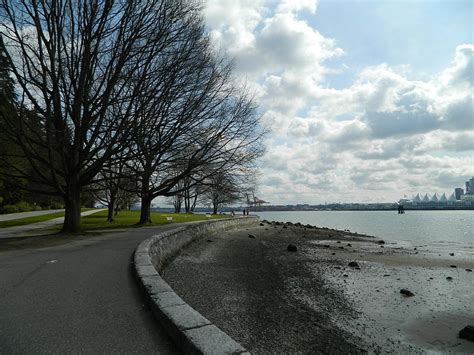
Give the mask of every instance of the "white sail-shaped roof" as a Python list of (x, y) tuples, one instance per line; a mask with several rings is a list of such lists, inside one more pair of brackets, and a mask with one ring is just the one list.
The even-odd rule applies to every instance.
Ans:
[(429, 202), (430, 200), (427, 194), (426, 193), (422, 200), (422, 202)]
[(435, 193), (430, 200), (432, 202), (438, 202), (439, 200), (436, 193)]
[(456, 200), (456, 198), (454, 192), (453, 192), (449, 198), (448, 201), (451, 202), (455, 202)]
[(413, 201), (416, 202), (421, 202), (421, 199), (419, 193), (417, 195), (413, 197)]
[(445, 193), (443, 193), (439, 200), (439, 202), (446, 202), (448, 201), (446, 196)]

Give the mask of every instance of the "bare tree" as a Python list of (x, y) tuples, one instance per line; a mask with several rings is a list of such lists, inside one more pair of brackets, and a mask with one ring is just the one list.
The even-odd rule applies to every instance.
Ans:
[(125, 160), (129, 157), (125, 154), (117, 158), (107, 162), (96, 177), (96, 182), (89, 187), (97, 200), (108, 208), (107, 221), (112, 223), (114, 220), (114, 215), (116, 215), (120, 209), (127, 209), (136, 197), (135, 189), (134, 177), (126, 170)]
[(221, 173), (217, 173), (212, 176), (208, 178), (207, 186), (208, 187), (204, 194), (204, 198), (211, 203), (213, 210), (213, 214), (217, 214), (221, 206), (237, 201), (242, 198), (242, 192), (238, 182), (233, 179), (232, 175), (228, 175)]
[(82, 189), (93, 181), (105, 162), (111, 159), (128, 145), (135, 129), (146, 121), (138, 122), (139, 110), (147, 107), (138, 103), (150, 99), (141, 94), (148, 89), (142, 85), (151, 72), (157, 70), (156, 58), (176, 50), (175, 41), (198, 10), (193, 1), (177, 0), (120, 1), (106, 0), (20, 1), (0, 0), (0, 30), (5, 42), (6, 54), (19, 87), (19, 107), (15, 116), (2, 121), (0, 129), (2, 134), (21, 148), (21, 155), (29, 162), (29, 169), (24, 169), (11, 163), (14, 156), (1, 156), (1, 164), (11, 167), (3, 178), (27, 178), (38, 186), (38, 192), (63, 197), (66, 209), (63, 232), (77, 232), (80, 228), (80, 198)]
[[(150, 223), (150, 206), (153, 199), (159, 196), (168, 196), (180, 193), (203, 181), (214, 172), (232, 168), (255, 160), (263, 151), (261, 139), (264, 132), (259, 125), (259, 118), (254, 100), (241, 89), (234, 85), (231, 74), (232, 66), (223, 59), (216, 56), (210, 45), (209, 39), (205, 36), (202, 19), (196, 18), (192, 26), (187, 27), (182, 41), (178, 43), (179, 49), (172, 53), (165, 53), (159, 62), (159, 70), (147, 78), (149, 87), (150, 99), (140, 103), (139, 118), (139, 129), (136, 133), (133, 148), (135, 157), (130, 166), (135, 172), (139, 186), (139, 195), (141, 199), (141, 214), (139, 224)], [(191, 177), (185, 185), (177, 186), (181, 181)]]

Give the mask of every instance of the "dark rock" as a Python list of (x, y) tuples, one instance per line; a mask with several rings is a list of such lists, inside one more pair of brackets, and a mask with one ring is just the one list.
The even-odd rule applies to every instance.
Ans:
[(275, 222), (275, 225), (280, 226), (278, 225), (282, 225), (282, 223), (280, 222)]
[(384, 248), (384, 245), (380, 245), (380, 248)]
[(263, 226), (264, 226), (264, 223), (261, 223), (258, 225)]
[(465, 271), (470, 272), (472, 272), (472, 269), (468, 269), (470, 268), (466, 269), (465, 270)]
[(464, 339), (471, 341), (474, 341), (474, 326), (470, 325), (469, 325), (465, 327), (459, 332), (459, 338)]
[(379, 243), (377, 244), (382, 244), (380, 245), (385, 244), (385, 241), (381, 240), (377, 242)]
[(288, 244), (287, 251), (291, 252), (295, 252), (297, 251), (297, 247), (294, 245), (290, 244), (289, 246)]
[(341, 247), (337, 247), (340, 249), (344, 249), (344, 247), (340, 246)]
[(449, 281), (453, 280), (453, 278), (449, 276), (445, 278)]
[(284, 229), (287, 229), (287, 226), (285, 225), (284, 224), (282, 228)]
[(457, 268), (457, 266), (455, 265), (450, 265), (451, 268)]
[(348, 277), (348, 275), (346, 274), (344, 274), (343, 277)]
[(333, 252), (332, 255), (336, 255), (337, 254)]
[(413, 293), (407, 289), (402, 289), (401, 288), (400, 293), (407, 297), (411, 297), (414, 296), (414, 293)]
[(341, 243), (341, 241), (337, 241), (337, 243)]
[(268, 231), (270, 229), (266, 228), (264, 229)]
[(349, 262), (348, 266), (353, 267), (359, 267), (358, 263), (354, 261), (350, 261), (352, 262)]
[(348, 247), (352, 247), (352, 245), (351, 244), (347, 244)]
[(209, 239), (205, 240), (208, 242), (212, 242), (213, 241)]
[(382, 276), (387, 277), (391, 276), (389, 275), (391, 274), (385, 274)]
[(324, 248), (330, 248), (330, 246), (328, 245), (323, 245)]
[(251, 234), (249, 234), (248, 237), (249, 238), (255, 239), (257, 237), (255, 235)]
[(357, 270), (361, 270), (361, 268), (357, 266), (357, 267), (354, 268)]
[(414, 249), (415, 250), (417, 250), (416, 246)]
[(454, 256), (454, 253), (449, 253), (450, 256)]

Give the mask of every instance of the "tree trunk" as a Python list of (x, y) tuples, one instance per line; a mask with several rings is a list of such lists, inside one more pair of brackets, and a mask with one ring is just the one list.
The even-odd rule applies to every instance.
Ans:
[(80, 231), (81, 211), (81, 189), (73, 183), (68, 187), (68, 193), (64, 199), (65, 205), (65, 216), (63, 225), (61, 233), (76, 233)]
[(191, 209), (191, 204), (189, 195), (186, 191), (184, 198), (185, 210), (186, 213), (189, 213)]
[(218, 207), (219, 205), (218, 200), (219, 199), (215, 198), (213, 200), (213, 213), (215, 216), (218, 212)]
[(152, 197), (149, 190), (150, 175), (146, 173), (142, 176), (141, 199), (141, 208), (140, 219), (138, 224), (142, 225), (146, 224), (151, 223), (151, 216), (150, 214)]
[(112, 195), (109, 202), (108, 207), (108, 211), (107, 222), (113, 222), (114, 220), (113, 216), (114, 218), (115, 201), (115, 196)]
[(151, 217), (150, 213), (151, 209), (151, 203), (152, 199), (150, 195), (146, 194), (148, 195), (143, 195), (141, 199), (141, 208), (140, 219), (138, 223), (139, 224), (144, 224), (151, 223)]
[(198, 195), (197, 194), (194, 198), (192, 203), (191, 204), (190, 212), (193, 213), (195, 209), (197, 202)]

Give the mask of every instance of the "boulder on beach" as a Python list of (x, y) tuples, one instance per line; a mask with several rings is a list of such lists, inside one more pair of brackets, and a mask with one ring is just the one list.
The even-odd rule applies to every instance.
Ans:
[(400, 293), (403, 295), (407, 297), (411, 297), (414, 296), (414, 293), (407, 289), (402, 289), (401, 288)]
[(474, 341), (474, 326), (470, 325), (469, 325), (465, 327), (459, 332), (459, 338), (464, 339), (471, 341)]
[(383, 245), (381, 244), (385, 244), (385, 241), (381, 240), (380, 240), (376, 243)]
[(287, 251), (291, 252), (295, 252), (297, 251), (297, 247), (295, 245), (291, 244), (289, 244), (287, 248)]
[(249, 234), (248, 237), (249, 238), (255, 239), (257, 237), (255, 235), (251, 234)]
[(354, 261), (350, 261), (352, 262), (349, 262), (348, 266), (351, 267), (359, 267), (358, 263)]

